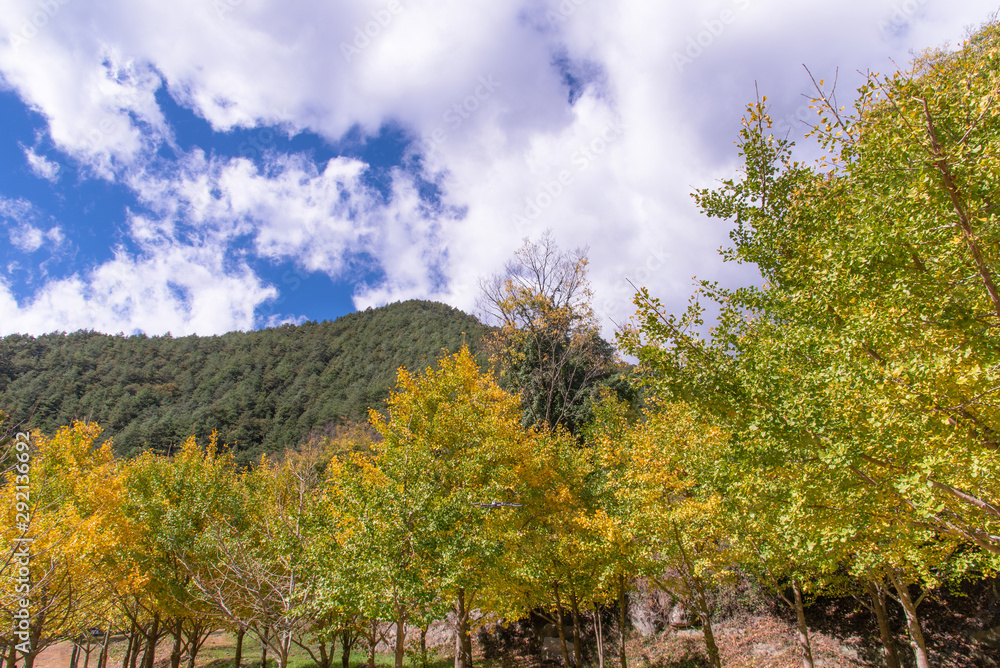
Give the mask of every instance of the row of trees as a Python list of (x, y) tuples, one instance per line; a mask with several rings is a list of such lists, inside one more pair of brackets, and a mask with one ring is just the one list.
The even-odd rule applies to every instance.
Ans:
[[(345, 667), (356, 644), (367, 645), (371, 666), (378, 643), (393, 639), (396, 665), (402, 665), (406, 627), (422, 629), (454, 610), (459, 665), (472, 666), (471, 626), (502, 616), (513, 620), (533, 610), (545, 610), (561, 632), (571, 618), (574, 637), (561, 639), (564, 658), (581, 662), (581, 613), (608, 596), (622, 597), (632, 576), (615, 570), (588, 478), (590, 454), (580, 448), (583, 426), (591, 420), (601, 382), (624, 386), (610, 346), (600, 338), (589, 305), (585, 254), (562, 254), (547, 237), (529, 246), (485, 294), (510, 315), (492, 336), (490, 354), (512, 394), (480, 369), (467, 347), (418, 376), (401, 369), (385, 415), (373, 411), (368, 428), (343, 429), (277, 459), (264, 458), (247, 471), (213, 440), (201, 449), (192, 436), (173, 457), (151, 451), (129, 460), (116, 459), (97, 425), (81, 423), (60, 430), (51, 439), (38, 434), (29, 477), (11, 471), (4, 490), (9, 499), (5, 538), (33, 540), (31, 640), (26, 668), (47, 645), (95, 627), (123, 632), (130, 638), (123, 666), (150, 668), (160, 638), (172, 638), (171, 664), (176, 668), (185, 654), (191, 667), (209, 631), (225, 627), (237, 633), (237, 663), (248, 632), (285, 666), (293, 644), (312, 652), (320, 668), (330, 668), (338, 642)], [(7, 595), (2, 604), (16, 630), (15, 561), (3, 568)], [(30, 483), (32, 509), (30, 525), (16, 521), (18, 483)], [(5, 635), (11, 668), (16, 635)]]
[[(100, 429), (80, 422), (48, 438), (37, 436), (30, 468), (31, 524), (15, 522), (16, 471), (5, 487), (5, 541), (31, 537), (30, 650), (23, 657), (27, 668), (47, 645), (68, 638), (81, 638), (94, 626), (129, 637), (122, 666), (150, 668), (157, 644), (166, 637), (173, 668), (186, 656), (191, 668), (209, 632), (225, 628), (237, 633), (237, 662), (248, 632), (285, 668), (293, 645), (309, 650), (319, 668), (332, 668), (338, 645), (345, 668), (353, 648), (368, 647), (371, 667), (380, 641), (392, 643), (396, 666), (403, 666), (407, 636), (452, 612), (458, 665), (472, 666), (471, 633), (475, 625), (541, 613), (558, 628), (565, 665), (582, 666), (582, 621), (587, 611), (615, 601), (624, 614), (624, 596), (642, 578), (669, 592), (698, 615), (712, 665), (722, 665), (713, 634), (711, 593), (740, 570), (785, 596), (799, 618), (803, 657), (812, 663), (804, 598), (826, 587), (841, 593), (871, 594), (889, 657), (895, 651), (885, 612), (885, 586), (893, 587), (908, 613), (916, 609), (910, 587), (985, 572), (982, 555), (879, 506), (886, 500), (859, 492), (834, 509), (829, 488), (814, 504), (798, 497), (816, 483), (788, 466), (763, 472), (735, 463), (732, 434), (701, 422), (688, 403), (655, 403), (642, 413), (607, 393), (580, 439), (564, 429), (524, 427), (519, 397), (505, 392), (464, 350), (417, 377), (402, 371), (386, 415), (372, 414), (372, 431), (354, 429), (242, 471), (214, 442), (200, 448), (192, 437), (174, 457), (147, 453), (131, 460), (114, 459), (109, 445), (94, 448)], [(3, 570), (8, 666), (14, 662), (17, 563), (8, 559)], [(916, 643), (921, 633), (914, 612), (911, 630)], [(106, 643), (98, 652), (98, 664), (106, 665)]]
[[(581, 614), (602, 601), (621, 595), (636, 573), (615, 555), (623, 542), (604, 506), (614, 491), (589, 483), (601, 457), (611, 457), (614, 446), (581, 448), (577, 438), (564, 429), (542, 430), (523, 426), (521, 402), (480, 370), (467, 348), (417, 377), (402, 371), (385, 415), (372, 413), (371, 430), (349, 430), (243, 471), (214, 441), (200, 448), (192, 437), (173, 457), (148, 452), (128, 461), (114, 458), (110, 444), (95, 447), (101, 429), (81, 422), (48, 438), (36, 433), (28, 475), (12, 470), (3, 489), (5, 545), (31, 539), (30, 650), (23, 657), (27, 668), (49, 643), (84, 636), (93, 626), (129, 637), (125, 666), (150, 668), (158, 640), (170, 637), (172, 668), (186, 655), (191, 667), (208, 632), (222, 628), (254, 636), (285, 667), (293, 644), (310, 650), (320, 668), (330, 668), (338, 642), (345, 667), (352, 648), (359, 642), (370, 649), (370, 666), (379, 641), (393, 639), (396, 666), (402, 666), (407, 627), (421, 629), (455, 611), (459, 664), (471, 667), (471, 627), (493, 619), (518, 619), (533, 610), (547, 611), (560, 630), (572, 619), (573, 637), (562, 639), (567, 664), (581, 665)], [(13, 665), (20, 594), (14, 590), (19, 564), (9, 558), (3, 567), (3, 609), (8, 619), (2, 639)], [(16, 521), (18, 483), (30, 488), (30, 523)]]

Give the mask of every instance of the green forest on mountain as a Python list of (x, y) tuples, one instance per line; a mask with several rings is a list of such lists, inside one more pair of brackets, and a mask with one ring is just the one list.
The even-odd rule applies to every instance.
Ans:
[(107, 335), (94, 332), (56, 333), (39, 336), (11, 335), (0, 339), (0, 403), (12, 423), (51, 432), (78, 419), (100, 424), (120, 455), (131, 456), (147, 448), (166, 453), (192, 435), (207, 438), (213, 431), (246, 462), (300, 443), (314, 429), (368, 420), (368, 407), (382, 408), (401, 366), (417, 372), (435, 361), (443, 350), (456, 352), (465, 340), (475, 350), (487, 330), (477, 319), (441, 303), (413, 300), (349, 314), (332, 322), (313, 322), (248, 332), (233, 332), (218, 336), (159, 337)]

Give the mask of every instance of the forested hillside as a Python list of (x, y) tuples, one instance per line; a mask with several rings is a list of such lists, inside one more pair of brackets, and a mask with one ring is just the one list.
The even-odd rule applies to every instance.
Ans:
[(206, 337), (111, 336), (92, 332), (58, 333), (36, 337), (13, 335), (0, 339), (0, 404), (15, 423), (53, 433), (58, 426), (83, 418), (97, 422), (113, 437), (116, 451), (126, 456), (147, 448), (165, 452), (192, 434), (204, 437), (217, 429), (220, 441), (233, 445), (241, 462), (295, 444), (315, 428), (333, 422), (367, 420), (367, 407), (380, 407), (394, 383), (399, 366), (418, 372), (437, 359), (443, 349), (458, 351), (465, 333), (470, 346), (475, 350), (486, 328), (473, 317), (440, 303), (414, 300), (347, 315), (337, 320)]

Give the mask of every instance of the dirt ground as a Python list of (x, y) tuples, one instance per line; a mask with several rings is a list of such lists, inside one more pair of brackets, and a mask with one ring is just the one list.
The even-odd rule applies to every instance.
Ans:
[[(35, 668), (69, 668), (72, 654), (72, 642), (66, 641), (49, 647), (42, 651), (35, 661)], [(230, 647), (233, 643), (223, 632), (212, 633), (201, 649), (197, 665), (202, 665), (211, 661), (215, 658), (209, 650), (213, 648), (224, 647)], [(124, 636), (112, 636), (109, 648), (109, 665), (113, 668), (118, 665), (123, 657), (125, 640)], [(169, 643), (161, 642), (157, 649), (155, 660), (157, 666), (169, 661), (169, 657), (171, 649)], [(99, 651), (101, 639), (97, 639), (91, 652), (89, 667), (95, 668)], [(257, 647), (256, 643), (247, 642), (246, 649), (256, 653)], [(78, 661), (78, 668), (83, 668), (85, 659), (82, 655)]]

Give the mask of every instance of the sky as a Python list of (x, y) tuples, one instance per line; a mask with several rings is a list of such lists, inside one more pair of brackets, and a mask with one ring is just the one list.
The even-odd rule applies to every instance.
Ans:
[(837, 3), (778, 0), (197, 0), (0, 0), (0, 335), (81, 330), (145, 335), (205, 335), (335, 318), (355, 310), (413, 298), (437, 300), (475, 314), (480, 278), (501, 270), (517, 248), (549, 231), (562, 249), (588, 248), (595, 310), (607, 335), (634, 312), (631, 284), (646, 286), (672, 310), (683, 310), (698, 277), (737, 286), (758, 280), (751, 267), (723, 264), (717, 250), (728, 241), (726, 223), (702, 217), (689, 194), (736, 174), (740, 117), (758, 90), (767, 97), (777, 130), (800, 142), (805, 157), (815, 152), (805, 133), (812, 75), (837, 83), (838, 99), (848, 104), (867, 71), (892, 72), (925, 47), (953, 47), (997, 10), (996, 2), (925, 0), (843, 0)]

